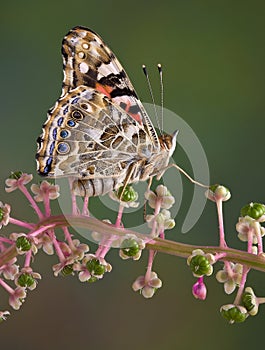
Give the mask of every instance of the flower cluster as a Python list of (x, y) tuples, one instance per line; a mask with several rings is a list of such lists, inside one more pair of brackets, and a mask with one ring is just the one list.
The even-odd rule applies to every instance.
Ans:
[[(216, 280), (223, 284), (225, 293), (229, 295), (237, 291), (234, 301), (221, 307), (220, 313), (230, 324), (243, 322), (250, 316), (255, 316), (261, 304), (265, 302), (265, 298), (257, 297), (251, 287), (246, 287), (247, 276), (251, 270), (257, 266), (264, 269), (265, 257), (262, 240), (265, 230), (262, 224), (265, 220), (265, 205), (260, 203), (251, 203), (242, 207), (236, 228), (240, 240), (247, 243), (247, 254), (227, 247), (223, 222), (222, 204), (231, 197), (229, 190), (222, 185), (212, 185), (206, 192), (207, 198), (216, 203), (219, 231), (219, 247), (198, 247), (166, 240), (166, 231), (175, 227), (175, 221), (170, 210), (176, 201), (165, 185), (158, 185), (155, 191), (148, 190), (145, 194), (149, 212), (145, 219), (150, 231), (144, 235), (124, 228), (122, 220), (124, 208), (135, 208), (139, 206), (138, 195), (131, 185), (122, 186), (108, 195), (118, 204), (116, 221), (99, 220), (90, 216), (88, 208), (88, 197), (84, 197), (83, 209), (78, 207), (74, 188), (71, 192), (72, 213), (61, 215), (53, 215), (50, 202), (60, 196), (60, 186), (44, 181), (39, 184), (28, 185), (32, 180), (32, 175), (15, 171), (6, 181), (6, 189), (8, 193), (18, 190), (24, 195), (37, 215), (37, 223), (31, 223), (13, 217), (10, 204), (0, 202), (0, 229), (4, 230), (8, 224), (18, 228), (10, 234), (0, 236), (0, 286), (8, 293), (10, 306), (16, 311), (21, 307), (29, 292), (35, 290), (42, 275), (35, 271), (33, 265), (40, 248), (48, 255), (56, 255), (58, 260), (52, 269), (55, 276), (76, 276), (80, 282), (94, 283), (100, 281), (107, 272), (111, 272), (113, 266), (105, 259), (111, 248), (118, 248), (119, 255), (122, 260), (139, 260), (144, 249), (148, 249), (148, 259), (146, 273), (136, 278), (131, 288), (145, 298), (152, 298), (163, 283), (153, 268), (155, 257), (159, 251), (186, 257), (193, 276), (197, 279), (192, 288), (192, 295), (199, 300), (206, 300), (207, 294), (206, 279), (212, 275), (217, 262), (222, 261), (224, 267), (216, 273)], [(69, 230), (68, 215), (71, 219), (86, 228), (91, 229), (93, 238), (98, 244), (96, 252), (90, 252), (90, 248), (86, 242), (80, 242)], [(10, 313), (9, 311), (0, 311), (0, 321), (5, 320)]]

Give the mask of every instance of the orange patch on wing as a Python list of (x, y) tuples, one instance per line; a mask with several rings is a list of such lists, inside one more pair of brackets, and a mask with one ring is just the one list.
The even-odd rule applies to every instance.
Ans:
[(113, 88), (107, 85), (103, 85), (98, 83), (97, 82), (95, 87), (98, 92), (102, 93), (109, 98), (111, 98), (111, 95), (110, 94), (113, 90)]
[(140, 114), (138, 113), (140, 112), (136, 113), (130, 113), (129, 110), (131, 106), (131, 102), (129, 100), (126, 105), (126, 108), (124, 110), (135, 120), (140, 124), (142, 124), (142, 119)]

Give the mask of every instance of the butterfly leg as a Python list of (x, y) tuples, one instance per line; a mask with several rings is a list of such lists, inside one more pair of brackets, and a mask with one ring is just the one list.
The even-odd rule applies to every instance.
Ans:
[(120, 192), (119, 197), (120, 201), (122, 197), (126, 187), (130, 182), (131, 184), (131, 181), (133, 177), (134, 176), (132, 176), (134, 172), (137, 167), (137, 163), (133, 163), (129, 166), (128, 171), (123, 183), (123, 187), (121, 193)]

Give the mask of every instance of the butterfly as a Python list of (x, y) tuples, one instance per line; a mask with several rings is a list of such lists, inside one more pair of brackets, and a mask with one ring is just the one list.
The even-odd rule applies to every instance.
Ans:
[(48, 111), (47, 120), (43, 125), (42, 134), (38, 139), (38, 148), (36, 156), (38, 174), (51, 178), (60, 177), (74, 177), (73, 186), (74, 192), (79, 195), (96, 196), (102, 195), (116, 189), (120, 186), (150, 179), (154, 176), (161, 177), (175, 148), (177, 132), (170, 135), (164, 134), (159, 137), (149, 117), (137, 95), (129, 78), (118, 60), (99, 35), (87, 28), (79, 26), (73, 28), (64, 38), (62, 44), (62, 51), (64, 74), (62, 89), (62, 94), (53, 107)]

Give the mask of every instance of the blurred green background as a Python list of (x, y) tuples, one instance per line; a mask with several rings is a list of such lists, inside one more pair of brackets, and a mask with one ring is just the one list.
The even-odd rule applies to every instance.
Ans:
[[(237, 248), (246, 248), (237, 239), (234, 227), (241, 207), (250, 201), (264, 201), (264, 90), (264, 64), (265, 60), (264, 39), (265, 1), (166, 0), (162, 1), (69, 1), (14, 1), (1, 2), (0, 24), (1, 34), (0, 90), (1, 108), (0, 143), (1, 147), (1, 201), (13, 204), (13, 216), (31, 221), (34, 217), (24, 198), (16, 193), (7, 196), (4, 190), (4, 180), (12, 170), (20, 169), (35, 174), (36, 139), (46, 118), (46, 112), (60, 95), (62, 77), (61, 40), (71, 27), (81, 25), (89, 27), (100, 34), (119, 57), (143, 101), (151, 102), (140, 65), (145, 63), (149, 68), (155, 94), (159, 97), (159, 86), (155, 64), (163, 63), (165, 80), (165, 106), (185, 119), (200, 139), (208, 158), (212, 183), (219, 182), (226, 184), (232, 191), (233, 197), (225, 206), (225, 221), (228, 243)], [(265, 318), (263, 306), (257, 316), (240, 325), (229, 326), (218, 313), (219, 306), (233, 301), (234, 296), (226, 296), (214, 277), (207, 279), (208, 297), (204, 302), (195, 301), (191, 294), (191, 287), (194, 281), (183, 259), (158, 254), (154, 268), (165, 284), (152, 300), (145, 300), (130, 289), (135, 278), (145, 272), (147, 255), (139, 262), (122, 262), (117, 256), (117, 251), (113, 251), (107, 256), (114, 270), (96, 285), (82, 284), (73, 278), (54, 278), (50, 267), (57, 260), (40, 254), (32, 266), (44, 276), (36, 290), (30, 294), (20, 311), (16, 312), (0, 327), (1, 348), (12, 349), (123, 349), (197, 349), (250, 348), (260, 347)], [(184, 200), (178, 214), (176, 228), (168, 235), (172, 239), (189, 243), (213, 245), (218, 243), (215, 208), (210, 202), (196, 226), (184, 236), (179, 231), (189, 206), (193, 188), (184, 178)], [(265, 276), (257, 272), (251, 272), (248, 285), (253, 285), (257, 295), (265, 296)], [(185, 168), (190, 167), (180, 148), (175, 155), (176, 162)], [(6, 309), (7, 295), (1, 292), (1, 310)], [(106, 217), (101, 211), (99, 217)]]

